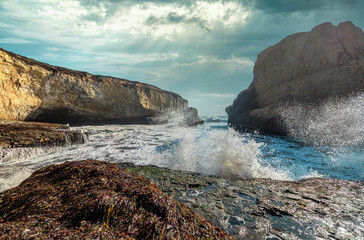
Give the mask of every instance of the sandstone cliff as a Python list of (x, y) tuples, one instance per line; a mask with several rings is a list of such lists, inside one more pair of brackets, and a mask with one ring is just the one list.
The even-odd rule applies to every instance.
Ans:
[(229, 118), (229, 124), (242, 130), (259, 130), (263, 133), (287, 134), (286, 127), (282, 125), (279, 107), (292, 101), (316, 104), (329, 97), (346, 96), (353, 93), (364, 92), (364, 35), (361, 29), (355, 26), (350, 22), (345, 22), (335, 26), (330, 23), (319, 24), (309, 32), (297, 33), (287, 37), (277, 44), (268, 48), (259, 54), (254, 69), (254, 78), (249, 88), (239, 94), (232, 105), (226, 108)]
[(53, 66), (35, 61), (0, 49), (0, 120), (26, 120), (50, 122), (83, 124), (98, 123), (148, 123), (148, 118), (167, 111), (188, 111), (188, 102), (176, 94), (163, 90), (151, 85), (110, 77), (93, 75), (88, 73)]

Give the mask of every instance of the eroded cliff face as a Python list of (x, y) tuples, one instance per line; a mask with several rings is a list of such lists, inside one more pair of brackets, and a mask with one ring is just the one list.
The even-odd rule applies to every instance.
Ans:
[(67, 123), (147, 123), (149, 117), (168, 111), (186, 111), (188, 107), (188, 102), (175, 93), (162, 90), (154, 86), (112, 77), (98, 76), (86, 73), (53, 66), (35, 61), (0, 49), (0, 120), (26, 120)]
[(268, 48), (258, 55), (257, 61), (254, 67), (254, 79), (248, 89), (240, 93), (232, 105), (226, 108), (229, 118), (229, 123), (237, 128), (249, 130), (259, 130), (263, 132), (279, 134), (287, 134), (286, 130), (281, 121), (279, 107), (292, 101), (307, 102), (315, 104), (329, 97), (337, 97), (346, 96), (353, 93), (364, 92), (364, 35), (361, 29), (355, 26), (350, 22), (344, 22), (337, 26), (327, 23), (316, 26), (312, 31), (294, 34), (287, 37), (277, 44)]

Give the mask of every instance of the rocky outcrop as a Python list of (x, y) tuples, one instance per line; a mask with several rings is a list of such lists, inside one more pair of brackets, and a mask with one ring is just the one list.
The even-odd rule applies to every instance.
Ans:
[(70, 130), (70, 126), (66, 125), (48, 123), (34, 122), (6, 121), (0, 121), (0, 163), (10, 161), (29, 158), (35, 156), (54, 151), (59, 147), (66, 147), (71, 145), (84, 143), (88, 141), (88, 134), (80, 131)]
[(1, 121), (0, 122), (0, 149), (9, 148), (32, 147), (59, 146), (65, 146), (74, 144), (83, 143), (87, 140), (87, 135), (82, 133), (78, 131), (71, 131), (68, 125), (34, 122)]
[(190, 127), (199, 125), (204, 124), (204, 122), (198, 115), (197, 109), (192, 107), (189, 108), (183, 111), (168, 111), (162, 114), (156, 115), (158, 116), (149, 118), (150, 122), (150, 123), (157, 124), (172, 124), (184, 127)]
[(198, 115), (197, 109), (192, 107), (190, 107), (182, 114), (184, 114), (183, 125), (188, 126), (194, 126), (203, 124), (204, 122)]
[(53, 165), (36, 171), (26, 180), (17, 187), (6, 191), (0, 194), (0, 239), (235, 239), (230, 235), (226, 234), (219, 228), (213, 225), (181, 203), (174, 200), (165, 194), (154, 184), (143, 177), (134, 175), (111, 163), (88, 160), (77, 162), (69, 162), (59, 165)]
[(35, 61), (0, 49), (0, 120), (25, 120), (49, 122), (80, 124), (105, 123), (148, 123), (149, 118), (168, 111), (186, 111), (188, 107), (188, 102), (175, 93), (162, 90), (151, 85), (110, 77), (92, 75), (88, 73), (53, 66)]
[(265, 50), (259, 54), (254, 68), (254, 78), (249, 88), (239, 94), (232, 105), (226, 108), (229, 118), (229, 124), (241, 130), (259, 130), (263, 133), (287, 134), (286, 127), (282, 124), (279, 107), (292, 101), (299, 102), (308, 102), (312, 104), (317, 104), (330, 97), (340, 97), (359, 92), (364, 92), (364, 35), (361, 29), (355, 26), (350, 22), (344, 22), (335, 27), (330, 23), (326, 23), (316, 26), (312, 31), (294, 34), (287, 37), (277, 44)]
[(335, 179), (327, 179), (317, 178), (298, 181), (281, 181), (266, 179), (254, 179), (226, 178), (210, 176), (204, 176), (199, 174), (159, 168), (155, 166), (138, 166), (130, 164), (120, 164), (129, 171), (142, 176), (156, 183), (162, 191), (179, 201), (190, 207), (211, 222), (239, 239), (250, 240), (281, 239), (289, 240), (294, 239), (364, 239), (364, 234), (362, 230), (364, 201), (364, 183), (359, 181), (350, 181)]

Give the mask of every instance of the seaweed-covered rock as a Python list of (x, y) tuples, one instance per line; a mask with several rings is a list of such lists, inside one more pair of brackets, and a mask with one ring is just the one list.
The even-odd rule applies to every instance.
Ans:
[(53, 165), (39, 170), (17, 187), (6, 191), (0, 194), (0, 239), (133, 239), (234, 239), (231, 235), (227, 235), (219, 228), (214, 226), (182, 204), (162, 193), (157, 186), (143, 177), (132, 174), (114, 164), (90, 160), (85, 161), (69, 162), (59, 165)]

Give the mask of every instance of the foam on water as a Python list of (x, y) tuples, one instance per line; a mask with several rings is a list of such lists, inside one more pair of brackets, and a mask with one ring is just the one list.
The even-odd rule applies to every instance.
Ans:
[(320, 144), (326, 144), (342, 146), (356, 146), (364, 143), (364, 92), (344, 98), (331, 98), (318, 105), (314, 105), (298, 103), (291, 103), (281, 107), (281, 113), (283, 120), (283, 122), (291, 135), (309, 143)]
[(275, 169), (268, 164), (262, 165), (261, 160), (262, 154), (260, 150), (264, 143), (259, 143), (254, 140), (235, 131), (233, 129), (221, 130), (216, 129), (208, 131), (191, 131), (185, 128), (180, 128), (174, 132), (179, 140), (172, 148), (167, 148), (159, 153), (155, 151), (152, 157), (148, 158), (143, 164), (156, 164), (168, 168), (188, 171), (197, 172), (209, 175), (230, 176), (238, 176), (244, 178), (269, 178), (283, 180), (291, 180), (286, 172)]
[[(364, 136), (363, 119), (364, 94), (349, 98), (327, 102), (320, 106), (312, 107), (303, 106), (298, 104), (287, 106), (281, 110), (294, 137), (281, 137), (238, 133), (228, 128), (226, 122), (214, 120), (197, 127), (190, 128), (182, 127), (180, 115), (163, 125), (120, 125), (86, 126), (78, 127), (73, 129), (89, 133), (89, 141), (81, 145), (74, 145), (50, 150), (44, 149), (28, 149), (12, 150), (0, 153), (0, 190), (2, 191), (16, 185), (29, 176), (31, 172), (42, 167), (63, 162), (90, 159), (102, 160), (112, 162), (129, 162), (145, 165), (150, 164), (175, 169), (197, 172), (209, 175), (232, 176), (238, 176), (244, 178), (267, 178), (283, 180), (297, 180), (314, 177), (325, 177), (364, 181), (364, 150), (362, 146)], [(335, 143), (327, 146), (323, 143)]]
[(7, 167), (9, 168), (4, 168), (0, 169), (0, 192), (1, 192), (19, 185), (20, 183), (31, 175), (32, 171), (24, 167), (15, 167), (11, 168)]
[(301, 179), (317, 178), (326, 178), (328, 177), (324, 174), (320, 174), (317, 170), (314, 170), (308, 174), (302, 176)]
[(61, 147), (34, 147), (28, 148), (30, 147), (26, 148), (14, 148), (0, 149), (0, 163), (5, 162), (29, 158), (51, 152), (55, 151)]

